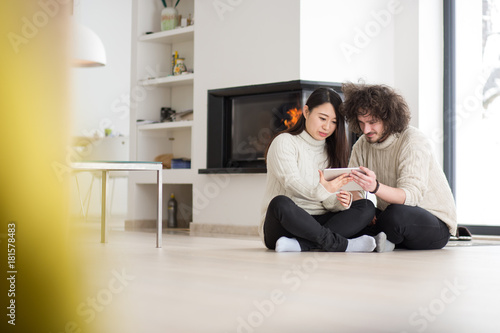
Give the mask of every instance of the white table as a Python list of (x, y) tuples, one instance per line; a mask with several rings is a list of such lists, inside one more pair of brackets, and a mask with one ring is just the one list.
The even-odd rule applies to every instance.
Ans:
[(105, 243), (107, 238), (106, 217), (106, 199), (108, 180), (110, 171), (153, 171), (157, 173), (157, 229), (156, 248), (162, 248), (162, 162), (126, 161), (96, 161), (94, 162), (80, 162), (72, 163), (72, 167), (74, 171), (102, 171), (102, 193), (101, 216), (101, 243)]

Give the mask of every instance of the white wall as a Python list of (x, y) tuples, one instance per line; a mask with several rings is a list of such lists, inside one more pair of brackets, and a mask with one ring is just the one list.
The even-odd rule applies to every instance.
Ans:
[[(75, 1), (74, 14), (74, 19), (94, 31), (101, 39), (106, 50), (107, 62), (106, 66), (95, 68), (76, 68), (72, 69), (73, 79), (73, 122), (71, 132), (73, 136), (80, 137), (102, 136), (105, 128), (111, 128), (114, 134), (128, 136), (129, 132), (129, 106), (131, 51), (131, 0), (81, 0)], [(88, 150), (89, 154), (85, 153), (81, 154), (84, 159), (128, 160), (129, 156), (129, 148), (121, 149), (122, 143), (114, 145), (113, 139), (95, 142)], [(119, 178), (114, 180), (114, 194), (112, 206), (112, 214), (123, 216), (127, 213), (127, 178)], [(74, 183), (71, 209), (73, 214), (80, 214), (79, 196), (85, 196), (91, 185), (91, 176), (82, 174), (79, 177), (80, 195)], [(100, 183), (94, 183), (90, 198), (89, 215), (100, 215)], [(122, 141), (128, 146), (128, 138), (124, 137)], [(103, 151), (107, 147), (111, 147), (109, 152)]]
[(401, 0), (401, 6), (402, 10), (399, 14), (395, 16), (395, 25), (396, 25), (394, 42), (395, 46), (394, 53), (394, 64), (395, 70), (394, 75), (394, 85), (405, 98), (409, 106), (412, 113), (411, 125), (418, 126), (418, 87), (419, 89), (418, 80), (420, 68), (419, 67), (419, 1), (407, 0)]
[(406, 99), (410, 108), (412, 115), (411, 125), (419, 128), (429, 137), (438, 161), (442, 164), (443, 158), (443, 47), (443, 1), (427, 0), (401, 0), (401, 13), (395, 17), (397, 26), (395, 44), (395, 81), (394, 85)]
[(339, 82), (349, 81), (356, 82), (363, 80), (368, 83), (384, 83), (390, 85), (394, 84), (394, 72), (395, 50), (394, 37), (395, 31), (394, 24), (395, 18), (402, 10), (397, 4), (391, 5), (391, 1), (383, 0), (368, 1), (362, 0), (343, 1), (339, 0), (310, 0), (301, 2), (300, 37), (300, 79)]
[[(299, 78), (299, 29), (300, 25), (299, 0), (255, 0), (251, 1), (219, 1), (227, 6), (216, 7), (217, 1), (195, 1), (195, 78), (194, 97), (195, 123), (193, 130), (194, 149), (192, 163), (192, 167), (197, 169), (206, 167), (206, 134), (207, 90), (235, 86), (294, 80)], [(260, 205), (265, 185), (265, 174), (256, 175), (198, 175), (193, 186), (193, 223), (244, 225), (257, 225), (260, 220)]]
[(104, 128), (112, 128), (114, 132), (129, 135), (129, 119), (128, 98), (130, 90), (131, 40), (131, 0), (81, 0), (75, 2), (74, 14), (75, 20), (93, 30), (101, 39), (106, 50), (107, 62), (106, 66), (94, 68), (73, 68), (74, 100), (74, 121), (72, 133), (76, 136), (86, 136), (97, 131), (102, 132)]

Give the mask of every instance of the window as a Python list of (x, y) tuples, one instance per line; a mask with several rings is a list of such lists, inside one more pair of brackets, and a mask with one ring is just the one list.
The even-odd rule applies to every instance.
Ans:
[[(458, 0), (455, 4), (455, 45), (453, 50), (455, 59), (455, 99), (453, 128), (455, 138), (447, 143), (454, 146), (454, 175), (456, 180), (455, 195), (457, 205), (458, 223), (462, 225), (475, 226), (500, 226), (500, 215), (496, 209), (498, 188), (500, 187), (500, 181), (497, 175), (500, 146), (500, 0), (486, 0), (480, 1)], [(500, 233), (500, 228), (494, 228), (497, 234)], [(449, 147), (445, 147), (445, 152), (449, 151)]]

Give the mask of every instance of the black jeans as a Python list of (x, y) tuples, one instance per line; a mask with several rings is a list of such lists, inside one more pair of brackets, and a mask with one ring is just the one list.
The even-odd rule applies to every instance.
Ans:
[(450, 237), (449, 229), (447, 225), (435, 216), (423, 208), (398, 204), (391, 204), (383, 211), (377, 210), (377, 220), (375, 225), (368, 227), (359, 234), (375, 235), (382, 231), (386, 233), (388, 240), (395, 244), (397, 248), (404, 248), (416, 250), (439, 249), (443, 248), (447, 243)]
[(301, 251), (306, 251), (320, 249), (331, 252), (342, 252), (346, 250), (347, 246), (347, 239), (363, 230), (372, 220), (375, 214), (375, 208), (372, 202), (365, 199), (354, 201), (349, 209), (339, 212), (329, 212), (323, 215), (311, 215), (297, 205), (288, 197), (281, 195), (272, 199), (268, 207), (264, 224), (264, 238), (266, 247), (270, 249), (275, 249), (276, 241), (283, 236), (297, 239), (301, 247)]

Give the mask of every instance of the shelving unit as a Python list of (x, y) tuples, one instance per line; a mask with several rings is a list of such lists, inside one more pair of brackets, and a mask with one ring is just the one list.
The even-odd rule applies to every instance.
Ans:
[(178, 121), (176, 122), (168, 122), (158, 123), (139, 125), (138, 128), (139, 131), (150, 131), (157, 130), (174, 129), (187, 128), (191, 128), (193, 124), (193, 121)]
[(182, 43), (180, 42), (193, 41), (194, 39), (194, 26), (189, 26), (187, 27), (183, 27), (172, 30), (157, 32), (149, 34), (145, 34), (139, 37), (139, 41), (146, 42), (169, 44)]
[[(160, 32), (160, 23), (162, 2), (157, 0), (133, 0), (132, 56), (131, 75), (132, 88), (131, 93), (130, 156), (132, 160), (143, 161), (152, 161), (158, 156), (164, 154), (173, 154), (173, 158), (191, 158), (192, 146), (192, 135), (196, 120), (196, 112), (193, 108), (193, 89), (195, 77), (194, 50), (194, 41), (195, 25)], [(151, 214), (150, 203), (156, 181), (150, 174), (137, 172), (129, 177), (129, 220), (153, 220), (154, 216)], [(178, 203), (186, 207), (192, 207), (192, 185), (195, 172), (191, 169), (164, 169), (162, 172), (165, 196), (163, 204), (164, 217), (166, 217), (166, 204), (171, 192), (175, 193)], [(161, 107), (169, 107), (178, 112), (193, 109), (193, 120), (159, 123)], [(172, 76), (172, 54), (176, 51), (184, 60), (189, 73), (176, 76)], [(194, 0), (182, 0), (177, 7), (179, 14), (186, 18), (190, 14), (194, 18)], [(138, 119), (152, 121), (156, 123), (138, 124)], [(190, 221), (184, 209), (183, 219)], [(171, 0), (166, 3), (171, 6)]]
[(142, 80), (138, 82), (143, 86), (148, 86), (169, 87), (187, 85), (192, 85), (194, 80), (194, 73), (185, 74), (176, 76), (170, 76), (154, 78)]

